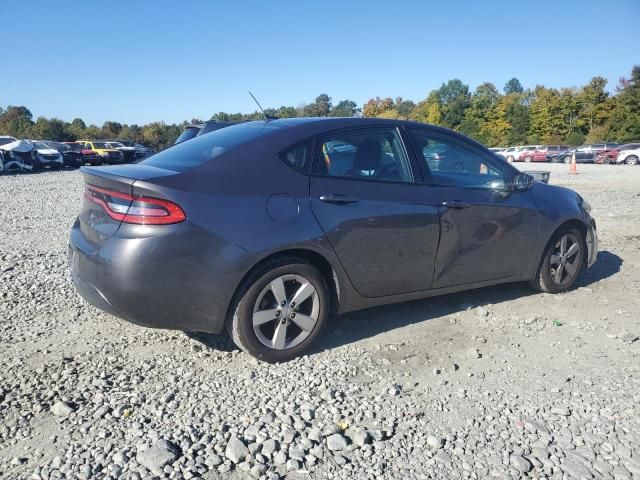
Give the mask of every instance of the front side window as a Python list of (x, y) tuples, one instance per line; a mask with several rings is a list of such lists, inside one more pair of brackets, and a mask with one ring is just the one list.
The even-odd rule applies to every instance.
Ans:
[(502, 188), (508, 184), (508, 176), (504, 167), (500, 161), (475, 149), (454, 138), (424, 130), (416, 129), (411, 129), (411, 135), (418, 154), (418, 159), (429, 173), (429, 184), (437, 186), (450, 186), (468, 188)]
[(393, 127), (378, 127), (376, 128), (365, 128), (341, 131), (321, 138), (316, 149), (315, 159), (316, 173), (324, 175), (372, 180), (406, 182), (414, 182), (409, 161), (397, 129)]

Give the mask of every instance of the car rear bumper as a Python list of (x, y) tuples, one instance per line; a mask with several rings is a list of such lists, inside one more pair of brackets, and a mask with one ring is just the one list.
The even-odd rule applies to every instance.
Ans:
[(72, 280), (77, 291), (87, 301), (101, 310), (135, 324), (148, 327), (217, 333), (223, 329), (227, 309), (237, 283), (233, 283), (222, 266), (218, 269), (211, 258), (202, 258), (198, 253), (202, 245), (202, 235), (186, 222), (168, 227), (174, 229), (169, 235), (124, 238), (115, 236), (104, 239), (102, 245), (97, 245), (86, 238), (81, 229), (80, 223), (77, 219), (71, 231), (68, 254)]

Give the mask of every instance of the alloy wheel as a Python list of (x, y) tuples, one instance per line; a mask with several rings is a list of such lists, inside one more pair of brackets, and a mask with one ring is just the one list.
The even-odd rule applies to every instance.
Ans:
[(259, 294), (254, 305), (252, 320), (254, 333), (260, 342), (266, 347), (277, 350), (284, 350), (295, 347), (305, 340), (315, 328), (318, 321), (320, 310), (320, 304), (318, 292), (311, 282), (299, 275), (287, 274), (272, 280)]
[(638, 157), (634, 155), (627, 157), (626, 160), (625, 160), (628, 165), (636, 165), (638, 162)]
[(560, 238), (556, 244), (549, 261), (551, 279), (558, 285), (565, 285), (573, 281), (578, 272), (578, 268), (580, 265), (580, 256), (581, 254), (580, 243), (577, 237), (571, 233), (567, 233)]

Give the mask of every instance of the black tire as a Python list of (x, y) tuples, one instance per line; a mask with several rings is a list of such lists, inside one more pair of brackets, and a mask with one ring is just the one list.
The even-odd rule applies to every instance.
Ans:
[(29, 162), (32, 167), (31, 173), (32, 172), (39, 172), (43, 170), (43, 166), (40, 160), (36, 157), (32, 155), (30, 158), (30, 162)]
[(559, 158), (556, 154), (556, 156), (552, 156), (550, 160), (553, 163), (559, 163)]
[[(234, 297), (226, 322), (226, 327), (234, 343), (241, 349), (260, 360), (266, 361), (271, 363), (287, 361), (298, 356), (308, 349), (323, 328), (327, 321), (330, 310), (330, 297), (326, 281), (319, 271), (313, 266), (300, 259), (293, 257), (280, 257), (268, 262), (251, 274), (242, 284)], [(253, 321), (254, 307), (264, 289), (272, 282), (284, 275), (294, 275), (302, 277), (310, 283), (316, 289), (319, 306), (318, 318), (312, 330), (302, 342), (290, 348), (280, 350), (266, 346), (258, 337), (254, 330)]]
[(531, 156), (527, 156), (524, 158), (524, 162), (530, 163), (532, 161), (532, 157)]
[(570, 156), (567, 156), (563, 157), (563, 162), (566, 164), (570, 164), (572, 160), (572, 157)]
[[(583, 235), (577, 228), (566, 226), (556, 231), (545, 248), (541, 261), (535, 276), (529, 283), (532, 288), (549, 293), (561, 293), (570, 290), (573, 286), (583, 270), (585, 262), (586, 242)], [(561, 284), (557, 283), (552, 277), (551, 272), (551, 258), (556, 249), (556, 245), (564, 235), (573, 235), (579, 244), (579, 251), (576, 258), (576, 270), (572, 277)]]
[(635, 155), (630, 155), (625, 159), (625, 163), (629, 165), (637, 165), (639, 162), (639, 158)]

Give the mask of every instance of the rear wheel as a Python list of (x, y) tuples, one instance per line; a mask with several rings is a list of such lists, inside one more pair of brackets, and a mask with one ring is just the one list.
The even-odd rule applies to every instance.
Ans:
[(629, 165), (636, 165), (639, 163), (639, 159), (638, 156), (633, 155), (629, 155), (631, 156), (626, 157), (625, 162)]
[(530, 283), (533, 288), (550, 293), (559, 293), (569, 290), (573, 285), (583, 269), (586, 244), (581, 232), (573, 227), (563, 227), (555, 233), (547, 246), (535, 277)]
[(558, 163), (559, 161), (559, 159), (557, 155), (556, 156), (552, 156), (551, 158), (551, 162), (554, 163)]
[(528, 163), (532, 161), (532, 157), (530, 156), (526, 156), (524, 159), (524, 161)]
[(242, 349), (256, 358), (270, 362), (287, 361), (299, 355), (309, 347), (322, 329), (327, 320), (329, 312), (329, 294), (325, 280), (315, 267), (293, 257), (283, 257), (269, 262), (249, 276), (240, 288), (231, 311), (232, 315), (227, 321), (227, 328), (234, 342)]
[(572, 157), (570, 156), (567, 156), (563, 157), (563, 162), (566, 164), (570, 164), (572, 160)]

